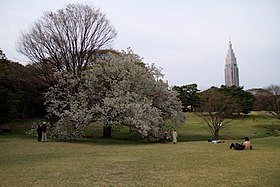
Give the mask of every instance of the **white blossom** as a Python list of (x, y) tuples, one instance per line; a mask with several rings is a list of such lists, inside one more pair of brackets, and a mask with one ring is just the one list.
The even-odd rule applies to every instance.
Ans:
[(181, 111), (181, 104), (174, 93), (168, 90), (168, 85), (158, 78), (162, 75), (159, 69), (154, 67), (154, 63), (151, 67), (143, 63), (141, 58), (130, 50), (115, 54), (107, 54), (106, 58), (101, 59), (92, 66), (83, 72), (81, 80), (75, 76), (65, 75), (61, 75), (58, 84), (54, 87), (50, 89), (46, 95), (49, 113), (58, 117), (59, 121), (54, 125), (54, 131), (58, 138), (67, 139), (66, 137), (81, 137), (83, 131), (90, 121), (101, 121), (106, 126), (127, 126), (135, 130), (145, 138), (152, 140), (161, 138), (167, 121), (172, 121), (172, 127), (178, 127), (182, 124), (184, 117)]

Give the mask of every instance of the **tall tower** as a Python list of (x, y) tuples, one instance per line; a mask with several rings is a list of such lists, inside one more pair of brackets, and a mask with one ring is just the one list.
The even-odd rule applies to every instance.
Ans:
[(225, 68), (225, 85), (230, 86), (234, 86), (232, 85), (239, 86), (239, 71), (237, 65), (237, 61), (234, 53), (232, 47), (231, 41), (229, 39), (229, 48), (227, 52)]

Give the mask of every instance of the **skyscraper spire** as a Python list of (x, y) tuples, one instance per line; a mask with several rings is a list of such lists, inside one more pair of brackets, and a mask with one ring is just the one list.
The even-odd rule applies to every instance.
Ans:
[(232, 48), (232, 44), (229, 36), (229, 47), (227, 52), (225, 68), (225, 85), (229, 86), (236, 85), (234, 86), (239, 86), (239, 71), (237, 65), (237, 61), (234, 53)]

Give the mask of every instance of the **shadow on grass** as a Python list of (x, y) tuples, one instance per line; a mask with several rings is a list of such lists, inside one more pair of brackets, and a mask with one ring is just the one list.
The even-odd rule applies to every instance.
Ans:
[[(126, 127), (118, 129), (113, 129), (112, 134), (112, 138), (102, 138), (102, 125), (97, 125), (93, 124), (86, 132), (86, 136), (82, 140), (78, 141), (65, 141), (71, 143), (95, 144), (104, 145), (138, 145), (158, 143), (162, 143), (162, 140), (151, 142), (143, 139), (137, 132), (131, 131)], [(246, 135), (251, 139), (268, 137), (271, 136), (275, 136), (276, 133), (279, 134), (278, 129), (279, 125), (261, 124), (250, 126), (246, 126), (246, 129), (240, 126), (233, 125), (226, 128), (222, 131), (220, 139), (225, 140), (242, 140)], [(195, 123), (188, 125), (189, 129), (183, 128), (178, 130), (178, 142), (202, 141), (206, 141), (212, 137), (210, 133), (203, 129)], [(26, 135), (26, 129), (19, 128), (17, 129), (15, 128), (10, 132), (0, 134), (0, 143), (6, 141), (11, 138), (26, 139), (31, 139), (37, 141), (36, 133), (32, 135), (34, 136)], [(50, 140), (50, 142), (54, 142), (57, 140)], [(169, 143), (173, 141), (169, 139)], [(277, 133), (275, 130), (277, 126)]]
[[(59, 140), (57, 140), (48, 138), (50, 143), (53, 142), (62, 142), (80, 144), (88, 144), (109, 145), (133, 145), (154, 144), (158, 144), (163, 143), (163, 140), (151, 141), (147, 141), (149, 140), (142, 139), (140, 135), (136, 133), (121, 133), (119, 134), (112, 135), (112, 138), (104, 138), (100, 135), (96, 135), (86, 136), (81, 140), (57, 141)], [(2, 133), (0, 136), (0, 143), (6, 142), (10, 139), (27, 139), (37, 141), (37, 136), (33, 136), (22, 133), (15, 133), (11, 132), (13, 133)], [(209, 135), (186, 135), (182, 136), (178, 136), (178, 142), (202, 141), (206, 141), (209, 139)], [(166, 143), (172, 143), (172, 139), (168, 139)]]
[[(94, 137), (86, 137), (81, 140), (75, 141), (67, 141), (65, 142), (74, 143), (92, 144), (105, 145), (134, 145), (153, 144), (163, 144), (163, 139), (162, 139), (155, 141), (150, 141), (143, 139), (138, 135), (133, 137), (127, 138), (116, 137), (112, 136), (112, 138), (103, 138), (102, 136)], [(178, 138), (178, 142), (182, 142), (199, 141), (208, 141), (208, 139), (212, 137), (205, 135), (196, 135), (194, 136), (179, 136)], [(172, 143), (172, 139), (168, 139), (166, 144), (171, 143)]]

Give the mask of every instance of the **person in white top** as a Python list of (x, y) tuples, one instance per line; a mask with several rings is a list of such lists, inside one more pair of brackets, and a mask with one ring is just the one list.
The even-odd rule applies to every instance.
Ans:
[(177, 142), (177, 133), (175, 129), (174, 129), (172, 133), (173, 143), (174, 144), (178, 143)]

